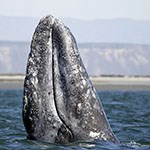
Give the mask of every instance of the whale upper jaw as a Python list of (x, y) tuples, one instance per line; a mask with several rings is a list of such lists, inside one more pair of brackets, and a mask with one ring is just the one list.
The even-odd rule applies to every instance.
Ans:
[(80, 57), (75, 40), (69, 29), (60, 21), (51, 16), (47, 16), (41, 19), (34, 33), (32, 40), (31, 46), (31, 50), (29, 55), (27, 67), (26, 76), (24, 83), (23, 112), (23, 119), (24, 123), (29, 139), (33, 139), (38, 140), (51, 142), (64, 143), (73, 142), (78, 140), (82, 140), (97, 139), (115, 142), (118, 142), (111, 129), (107, 120), (105, 113), (98, 97), (94, 88), (89, 78), (85, 68)]

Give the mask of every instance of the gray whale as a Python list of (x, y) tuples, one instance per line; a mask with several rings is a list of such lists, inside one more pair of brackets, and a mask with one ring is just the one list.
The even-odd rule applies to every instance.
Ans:
[(27, 138), (33, 140), (37, 140), (55, 143), (66, 143), (78, 141), (82, 141), (96, 139), (114, 142), (117, 143), (118, 141), (111, 129), (106, 117), (104, 110), (97, 94), (89, 78), (85, 68), (80, 57), (75, 39), (70, 31), (62, 22), (55, 18), (51, 16), (47, 16), (41, 19), (35, 31), (33, 36), (31, 46), (31, 50), (28, 59), (26, 75), (24, 82), (23, 111), (23, 120), (24, 124), (27, 134)]

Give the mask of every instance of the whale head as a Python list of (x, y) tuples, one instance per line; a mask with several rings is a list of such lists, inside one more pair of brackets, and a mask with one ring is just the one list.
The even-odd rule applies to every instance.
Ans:
[(23, 120), (27, 133), (28, 139), (44, 141), (55, 143), (67, 143), (82, 140), (86, 140), (97, 139), (115, 142), (118, 142), (112, 131), (108, 122), (103, 108), (99, 98), (89, 78), (80, 56), (75, 39), (70, 31), (61, 21), (57, 19), (52, 16), (47, 16), (41, 19), (34, 33), (31, 44), (31, 50), (28, 59), (25, 81), (24, 82), (23, 111)]

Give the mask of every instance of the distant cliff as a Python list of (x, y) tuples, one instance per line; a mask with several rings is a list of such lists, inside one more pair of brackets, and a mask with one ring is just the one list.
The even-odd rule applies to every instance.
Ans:
[[(101, 75), (139, 75), (141, 76), (150, 75), (150, 45), (130, 44), (123, 44), (97, 43), (83, 43), (78, 45), (81, 56), (89, 74), (94, 76)], [(28, 42), (8, 42), (0, 41), (0, 73), (20, 73), (24, 74), (25, 72), (26, 65), (28, 54), (30, 50), (30, 43)]]

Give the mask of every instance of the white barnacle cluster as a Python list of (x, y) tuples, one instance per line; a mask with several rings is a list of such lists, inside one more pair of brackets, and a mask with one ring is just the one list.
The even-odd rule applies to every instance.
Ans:
[(85, 100), (83, 104), (82, 102), (82, 120), (83, 118), (82, 123), (82, 128), (86, 128), (88, 125), (90, 121), (93, 125), (94, 122), (94, 118), (95, 119), (93, 115), (91, 104), (87, 101), (89, 100)]
[(72, 45), (71, 47), (72, 43), (72, 40), (70, 34), (70, 30), (61, 22), (60, 22), (62, 25), (63, 30), (61, 31), (66, 31), (62, 33), (64, 34), (62, 34), (64, 39), (66, 40), (64, 41), (68, 44), (66, 44), (66, 49), (73, 51), (72, 50)]
[(77, 106), (77, 114), (80, 115), (82, 108), (82, 103), (78, 103)]
[(84, 97), (85, 98), (85, 102), (88, 101), (89, 101), (89, 99), (91, 96), (91, 89), (85, 86), (84, 83), (85, 82), (86, 83), (84, 79), (83, 83), (83, 87), (86, 87), (85, 91), (86, 90)]
[(37, 77), (33, 76), (30, 78), (30, 83), (35, 86), (37, 85), (38, 81)]
[(88, 123), (85, 119), (82, 124), (82, 127), (83, 129), (87, 127)]
[(37, 59), (38, 57), (35, 56), (34, 52), (31, 52), (28, 60), (28, 65), (26, 77), (27, 77), (26, 82), (28, 86), (34, 86), (36, 89), (36, 86), (38, 82), (37, 73), (38, 75), (38, 68), (37, 70), (38, 66)]
[(25, 115), (26, 113), (28, 104), (28, 100), (26, 95), (24, 95), (23, 100), (24, 104), (23, 107), (23, 111)]
[(85, 79), (81, 79), (81, 82), (80, 85), (82, 91), (86, 86), (87, 84)]
[(92, 138), (99, 138), (99, 137), (101, 133), (100, 132), (96, 132), (90, 131), (89, 136)]
[(97, 132), (90, 131), (89, 135), (91, 138), (98, 139), (99, 138), (105, 141), (107, 140), (106, 137), (105, 133), (103, 131)]
[(84, 105), (86, 110), (90, 110), (91, 108), (91, 106), (89, 102), (87, 101), (85, 101)]
[(36, 100), (38, 99), (37, 92), (35, 90), (32, 95), (32, 97), (35, 101)]
[(72, 74), (75, 75), (79, 73), (78, 64), (74, 64), (70, 67), (72, 67)]

